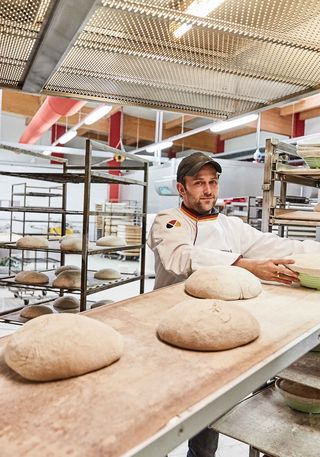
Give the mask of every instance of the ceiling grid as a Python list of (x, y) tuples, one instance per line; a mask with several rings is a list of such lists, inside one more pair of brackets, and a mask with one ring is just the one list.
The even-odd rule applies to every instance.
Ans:
[[(263, 109), (280, 101), (287, 101), (298, 95), (311, 93), (320, 90), (320, 2), (316, 0), (241, 0), (226, 0), (205, 18), (187, 13), (191, 0), (101, 0), (92, 3), (90, 13), (82, 27), (56, 60), (58, 64), (39, 88), (39, 93), (83, 98), (182, 112), (219, 119), (237, 116), (245, 112)], [(0, 87), (23, 88), (23, 75), (32, 69), (30, 57), (38, 42), (46, 39), (46, 27), (41, 27), (46, 20), (50, 26), (50, 17), (45, 15), (56, 2), (48, 0), (29, 1), (5, 0), (0, 5)], [(190, 24), (191, 28), (179, 38), (174, 34), (182, 24)], [(76, 0), (67, 0), (70, 8), (77, 5)]]

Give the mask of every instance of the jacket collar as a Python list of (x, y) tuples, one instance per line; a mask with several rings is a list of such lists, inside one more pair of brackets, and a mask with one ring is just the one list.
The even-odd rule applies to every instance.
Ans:
[(209, 214), (202, 215), (191, 209), (186, 207), (184, 203), (182, 201), (181, 208), (180, 206), (181, 211), (189, 217), (194, 220), (201, 221), (210, 220), (214, 220), (218, 218), (219, 213), (214, 207)]

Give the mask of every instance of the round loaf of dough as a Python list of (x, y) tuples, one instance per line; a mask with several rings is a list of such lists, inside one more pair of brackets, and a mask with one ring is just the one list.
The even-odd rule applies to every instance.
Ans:
[(96, 272), (95, 272), (94, 276), (96, 279), (107, 280), (113, 280), (121, 278), (120, 272), (115, 269), (111, 268), (103, 268), (105, 269), (101, 269)]
[(80, 303), (78, 299), (75, 297), (71, 295), (65, 295), (58, 298), (53, 302), (53, 306), (57, 308), (65, 310), (68, 309), (75, 309), (80, 307)]
[(16, 246), (20, 248), (48, 248), (49, 244), (48, 240), (44, 237), (40, 236), (35, 236), (27, 235), (20, 238), (16, 241)]
[(47, 275), (43, 273), (35, 271), (21, 271), (15, 275), (15, 282), (17, 282), (23, 284), (38, 285), (42, 284), (46, 284), (50, 281)]
[(182, 348), (201, 351), (216, 351), (229, 349), (244, 345), (256, 339), (259, 335), (259, 325), (256, 319), (248, 312), (235, 303), (206, 299), (188, 299), (171, 308), (163, 317), (159, 323), (157, 332), (160, 339), (172, 345)]
[(81, 274), (79, 271), (73, 270), (68, 270), (60, 273), (58, 275), (53, 281), (52, 283), (53, 287), (69, 289), (80, 288), (81, 286)]
[(52, 309), (46, 306), (42, 305), (31, 305), (24, 307), (20, 312), (20, 316), (28, 319), (32, 319), (45, 314), (49, 314), (53, 313)]
[(117, 237), (118, 236), (109, 235), (111, 236), (105, 236), (97, 240), (96, 243), (97, 246), (103, 246), (108, 247), (108, 246), (112, 247), (117, 246), (124, 246), (127, 244), (126, 243), (125, 239)]
[(192, 273), (185, 283), (185, 291), (192, 296), (200, 298), (212, 298), (224, 300), (232, 300), (253, 298), (261, 293), (262, 287), (259, 279), (247, 270), (236, 266), (222, 266), (218, 266), (204, 267)]
[(62, 272), (64, 271), (71, 270), (76, 271), (80, 271), (80, 268), (78, 266), (70, 265), (63, 265), (65, 266), (61, 266), (56, 269), (55, 270), (54, 272), (56, 276)]
[[(61, 314), (55, 313), (53, 314), (39, 317), (26, 323), (8, 338), (8, 342), (4, 350), (4, 358), (9, 367), (25, 378), (34, 381), (47, 381), (63, 379), (84, 374), (110, 365), (121, 357), (123, 350), (122, 336), (110, 326), (92, 318), (76, 314)], [(66, 350), (66, 341), (69, 346)]]
[(63, 251), (81, 251), (82, 249), (82, 239), (74, 237), (65, 237), (67, 238), (63, 238), (60, 242), (60, 249)]

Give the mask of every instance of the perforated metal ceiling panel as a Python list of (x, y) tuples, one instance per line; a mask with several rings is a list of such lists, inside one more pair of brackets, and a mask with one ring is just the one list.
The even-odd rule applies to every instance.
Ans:
[[(38, 88), (44, 93), (102, 99), (121, 104), (131, 104), (171, 110), (177, 110), (216, 118), (233, 116), (260, 108), (302, 93), (307, 93), (320, 88), (320, 2), (316, 0), (226, 0), (205, 18), (187, 14), (187, 9), (192, 2), (185, 0), (136, 0), (103, 0), (93, 3), (90, 15), (61, 55), (58, 63)], [(52, 5), (58, 13), (62, 3), (74, 4), (75, 12), (80, 2), (69, 0), (64, 2), (36, 1), (1, 1), (0, 11), (1, 29), (0, 84), (28, 90), (28, 85), (23, 79), (23, 75), (35, 71), (30, 60), (31, 50), (36, 55), (38, 42), (45, 41), (48, 27), (40, 27)], [(181, 24), (189, 24), (193, 27), (179, 39), (173, 34)], [(70, 25), (75, 19), (72, 13), (69, 19)], [(21, 27), (21, 10), (25, 25)], [(54, 13), (46, 19), (49, 25)]]

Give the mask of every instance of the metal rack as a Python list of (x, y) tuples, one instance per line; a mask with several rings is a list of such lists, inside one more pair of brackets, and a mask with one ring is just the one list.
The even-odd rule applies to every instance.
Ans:
[[(14, 208), (16, 197), (22, 197), (21, 207), (25, 209), (18, 218), (14, 217), (15, 211), (10, 211), (10, 241), (12, 240), (12, 236), (14, 233), (21, 236), (30, 235), (40, 235), (48, 237), (53, 223), (59, 223), (60, 221), (53, 220), (49, 212), (42, 211), (42, 214), (46, 214), (46, 218), (34, 218), (31, 220), (27, 218), (29, 203), (30, 201), (35, 202), (34, 198), (39, 199), (44, 199), (44, 208), (53, 208), (53, 199), (58, 199), (61, 203), (62, 193), (62, 186), (41, 186), (29, 185), (25, 183), (16, 183), (11, 186), (11, 193), (10, 208)], [(26, 259), (24, 255), (24, 251), (22, 251), (21, 266), (22, 271), (26, 262), (34, 261), (35, 266), (39, 260), (36, 251), (34, 259)], [(42, 223), (44, 226), (43, 233), (38, 233), (31, 230), (31, 223)], [(45, 260), (46, 268), (47, 270), (49, 267), (49, 260), (56, 261), (56, 259), (49, 259), (49, 253), (47, 252), (43, 260)], [(9, 257), (11, 257), (11, 248), (9, 251)], [(9, 265), (9, 273), (11, 273), (11, 269)]]
[[(265, 154), (265, 161), (263, 191), (263, 197), (262, 220), (261, 227), (263, 232), (272, 231), (272, 225), (278, 225), (278, 233), (281, 237), (285, 234), (285, 226), (316, 227), (320, 226), (320, 213), (308, 209), (296, 210), (286, 207), (287, 193), (287, 184), (290, 183), (306, 186), (320, 188), (320, 169), (311, 169), (304, 167), (289, 166), (288, 161), (289, 156), (296, 156), (296, 147), (290, 144), (279, 142), (276, 140), (267, 140)], [(280, 195), (275, 197), (275, 183), (280, 181)]]
[[(51, 278), (52, 272), (47, 272), (49, 279), (49, 284), (44, 286), (19, 286), (35, 290), (54, 290), (61, 294), (68, 292), (80, 293), (80, 311), (86, 310), (86, 297), (90, 294), (133, 281), (140, 280), (140, 293), (144, 293), (144, 285), (146, 230), (147, 194), (148, 170), (148, 161), (126, 153), (126, 165), (113, 167), (106, 165), (92, 166), (92, 145), (90, 140), (86, 140), (85, 157), (84, 164), (80, 166), (68, 166), (65, 162), (59, 174), (55, 172), (44, 174), (40, 173), (0, 172), (1, 175), (16, 176), (22, 178), (53, 182), (62, 184), (62, 203), (61, 208), (51, 208), (5, 207), (0, 209), (5, 211), (40, 212), (51, 214), (57, 214), (61, 216), (61, 235), (66, 234), (66, 223), (67, 215), (74, 214), (82, 215), (82, 251), (61, 251), (58, 242), (49, 241), (49, 248), (32, 248), (32, 251), (59, 252), (61, 265), (65, 265), (65, 254), (81, 254), (81, 288), (69, 290), (53, 288)], [(89, 220), (90, 216), (104, 215), (104, 211), (90, 211), (90, 191), (92, 183), (135, 185), (143, 186), (143, 197), (141, 219), (141, 243), (132, 246), (102, 247), (98, 246), (91, 248), (88, 243), (89, 227)], [(88, 256), (116, 251), (128, 250), (129, 249), (140, 249), (140, 273), (132, 277), (124, 276), (116, 281), (104, 281), (94, 280), (93, 275), (88, 272)], [(83, 200), (83, 211), (76, 211), (67, 209), (66, 196), (68, 183), (80, 183), (84, 185)], [(143, 170), (143, 181), (113, 175), (108, 173), (109, 170)], [(0, 285), (10, 287), (14, 282), (14, 277), (8, 276), (0, 280)], [(28, 250), (16, 247), (14, 242), (0, 244), (1, 248)], [(103, 144), (100, 149), (104, 149)]]

